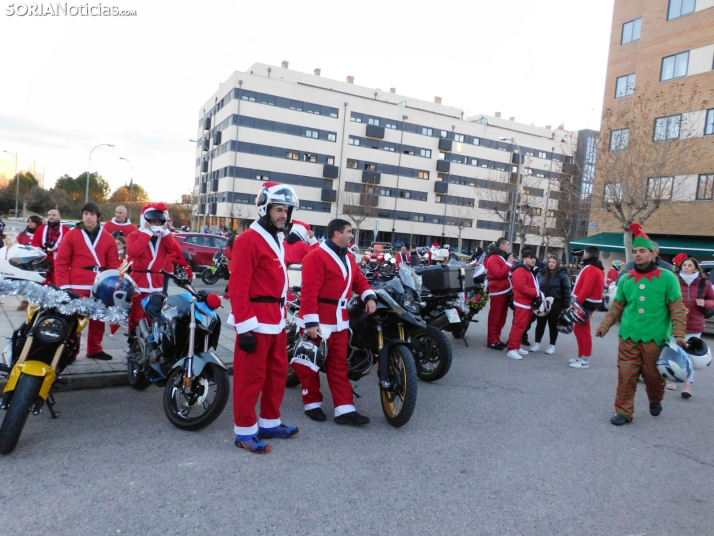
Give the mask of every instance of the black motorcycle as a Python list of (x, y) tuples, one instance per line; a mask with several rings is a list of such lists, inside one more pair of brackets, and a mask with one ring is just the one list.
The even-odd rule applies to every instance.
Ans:
[(140, 321), (136, 333), (130, 336), (130, 349), (128, 357), (128, 379), (131, 386), (138, 390), (143, 390), (153, 383), (160, 387), (165, 387), (163, 404), (165, 412), (170, 422), (177, 427), (186, 430), (199, 430), (209, 425), (218, 418), (227, 403), (230, 387), (227, 369), (224, 363), (211, 350), (217, 347), (221, 329), (221, 319), (208, 304), (208, 294), (204, 291), (197, 292), (184, 274), (175, 275), (162, 270), (162, 274), (170, 278), (185, 292), (169, 297), (157, 291), (141, 301), (147, 317)]
[(230, 276), (228, 268), (228, 260), (222, 249), (214, 254), (213, 259), (214, 266), (209, 266), (202, 271), (201, 278), (205, 284), (210, 285), (215, 284), (220, 279), (228, 280)]

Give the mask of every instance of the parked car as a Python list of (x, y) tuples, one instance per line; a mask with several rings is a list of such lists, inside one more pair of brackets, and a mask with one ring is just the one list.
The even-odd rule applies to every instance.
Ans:
[(200, 233), (176, 233), (174, 236), (189, 263), (194, 271), (200, 271), (208, 266), (213, 265), (213, 257), (215, 253), (226, 247), (228, 239), (217, 235)]

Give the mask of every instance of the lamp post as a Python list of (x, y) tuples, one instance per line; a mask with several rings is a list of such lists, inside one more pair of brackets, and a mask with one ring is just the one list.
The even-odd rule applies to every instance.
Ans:
[(518, 151), (519, 158), (518, 156), (517, 180), (516, 189), (514, 193), (513, 205), (509, 233), (509, 241), (513, 244), (515, 230), (516, 214), (521, 186), (522, 178), (521, 168), (522, 160), (522, 153), (520, 147), (514, 138), (503, 137), (499, 137), (499, 140), (506, 141), (510, 141), (514, 144)]
[(114, 144), (99, 144), (90, 151), (89, 156), (88, 162), (89, 164), (87, 174), (86, 192), (85, 197), (85, 203), (89, 202), (88, 201), (89, 193), (89, 186), (91, 174), (91, 157), (94, 150), (99, 147), (103, 146), (114, 147)]
[(3, 153), (7, 153), (13, 155), (15, 159), (15, 169), (16, 191), (15, 214), (16, 219), (18, 217), (19, 189), (20, 179), (18, 175), (18, 157), (17, 153), (13, 153), (9, 151), (3, 151)]
[[(198, 212), (199, 206), (201, 203), (201, 193), (200, 188), (201, 182), (199, 182), (199, 189), (198, 193), (196, 197), (197, 208), (196, 213), (196, 226), (199, 232), (201, 231), (200, 226), (200, 215)], [(194, 143), (199, 143), (199, 141), (195, 139), (188, 139), (189, 142)], [(201, 171), (199, 171), (199, 179), (200, 177)], [(205, 211), (205, 204), (204, 202), (204, 213)], [(200, 144), (203, 143), (201, 140)], [(205, 215), (204, 220), (205, 222)], [(202, 147), (203, 149), (203, 144)]]
[(128, 159), (123, 157), (119, 157), (119, 159), (128, 162), (132, 169), (132, 176), (130, 179), (130, 195), (128, 220), (131, 221), (131, 214), (133, 198), (133, 179), (134, 169), (132, 164)]

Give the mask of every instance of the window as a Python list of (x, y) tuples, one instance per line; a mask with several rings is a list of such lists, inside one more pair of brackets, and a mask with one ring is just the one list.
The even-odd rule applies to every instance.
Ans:
[(361, 123), (362, 121), (361, 117), (353, 116), (350, 119), (351, 121)]
[(542, 159), (547, 159), (547, 153), (542, 151), (539, 151), (538, 153), (538, 157)]
[(317, 139), (319, 134), (317, 130), (309, 130), (309, 129), (305, 131), (305, 136), (308, 137)]
[(432, 136), (433, 132), (431, 128), (423, 127), (422, 128), (422, 132), (421, 132), (423, 135)]
[(480, 139), (475, 137), (473, 139), (473, 144), (476, 145), (480, 145)]
[(696, 199), (699, 200), (712, 200), (714, 197), (714, 174), (704, 174), (699, 176), (698, 181), (698, 185)]
[(695, 12), (696, 0), (670, 0), (669, 4), (668, 21), (693, 12)]
[(270, 179), (269, 175), (265, 174), (257, 174), (256, 176), (256, 180), (263, 181), (267, 181)]
[(386, 128), (395, 129), (397, 129), (397, 125), (392, 123), (387, 122), (385, 125)]
[(424, 149), (420, 149), (420, 153), (418, 154), (422, 157), (429, 158), (431, 157), (431, 150)]
[(388, 145), (384, 145), (382, 148), (387, 151), (394, 152), (395, 152), (395, 150), (394, 146)]
[(364, 170), (369, 171), (376, 171), (376, 164), (365, 163), (364, 168)]
[(647, 198), (655, 201), (666, 200), (672, 200), (674, 177), (657, 177), (657, 178), (648, 178)]
[(443, 138), (447, 138), (448, 133), (447, 132), (442, 130), (441, 132), (440, 130), (440, 137)]
[(671, 116), (656, 118), (654, 137), (654, 141), (661, 141), (674, 139), (678, 139), (680, 136), (681, 114)]
[(360, 140), (359, 138), (355, 138), (351, 136), (350, 137), (347, 144), (351, 145), (358, 146), (360, 145)]
[(328, 133), (327, 137), (328, 141), (335, 142), (336, 140), (336, 134), (334, 133)]
[(334, 165), (334, 156), (328, 156), (326, 159), (326, 163), (329, 165)]
[(664, 57), (662, 61), (661, 80), (662, 81), (683, 77), (687, 75), (688, 68), (689, 50), (672, 56)]
[(307, 162), (316, 163), (317, 161), (317, 155), (308, 153), (303, 154), (303, 161)]
[(299, 154), (296, 152), (291, 151), (287, 151), (286, 156), (288, 159), (297, 160), (299, 159)]
[(429, 179), (429, 171), (419, 171), (418, 174), (418, 178), (421, 179)]
[(358, 162), (353, 160), (347, 160), (347, 162), (346, 167), (350, 169), (358, 169)]
[(610, 183), (605, 185), (605, 190), (604, 201), (607, 203), (617, 203), (621, 202), (622, 198), (622, 186), (620, 182), (616, 183)]
[(454, 137), (454, 141), (459, 142), (464, 142), (465, 138), (463, 134), (455, 134)]
[(542, 171), (538, 170), (537, 172), (536, 170), (535, 176), (539, 178), (545, 178), (545, 173)]
[(407, 199), (410, 199), (411, 197), (411, 193), (410, 191), (402, 190), (399, 193), (399, 197)]
[(707, 111), (705, 123), (705, 128), (704, 135), (714, 135), (714, 108)]
[(619, 129), (611, 131), (610, 151), (618, 151), (626, 149), (628, 147), (629, 137), (629, 129)]
[(525, 150), (525, 156), (535, 156), (535, 153), (531, 150)]
[(625, 75), (617, 78), (616, 91), (615, 99), (620, 98), (632, 95), (634, 92), (636, 76), (634, 73), (632, 74)]
[(621, 44), (626, 44), (640, 39), (642, 20), (642, 18), (639, 18), (628, 22), (623, 25)]
[(548, 210), (547, 213), (547, 217), (551, 217), (551, 218), (556, 216), (556, 214), (555, 210)]

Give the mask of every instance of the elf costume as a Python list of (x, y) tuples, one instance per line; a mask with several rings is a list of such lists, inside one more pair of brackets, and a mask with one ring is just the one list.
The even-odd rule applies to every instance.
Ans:
[[(629, 423), (633, 419), (635, 393), (640, 372), (644, 378), (652, 416), (660, 415), (665, 383), (655, 367), (662, 345), (674, 337), (682, 339), (685, 335), (687, 314), (677, 277), (672, 271), (659, 269), (653, 262), (646, 268), (635, 267), (620, 278), (615, 299), (608, 313), (598, 328), (598, 334), (604, 335), (616, 322), (621, 321), (618, 351), (618, 384), (615, 405), (616, 416), (610, 420), (617, 425)], [(631, 229), (635, 236), (632, 248), (643, 247), (654, 252), (654, 246), (639, 223), (632, 223)]]

